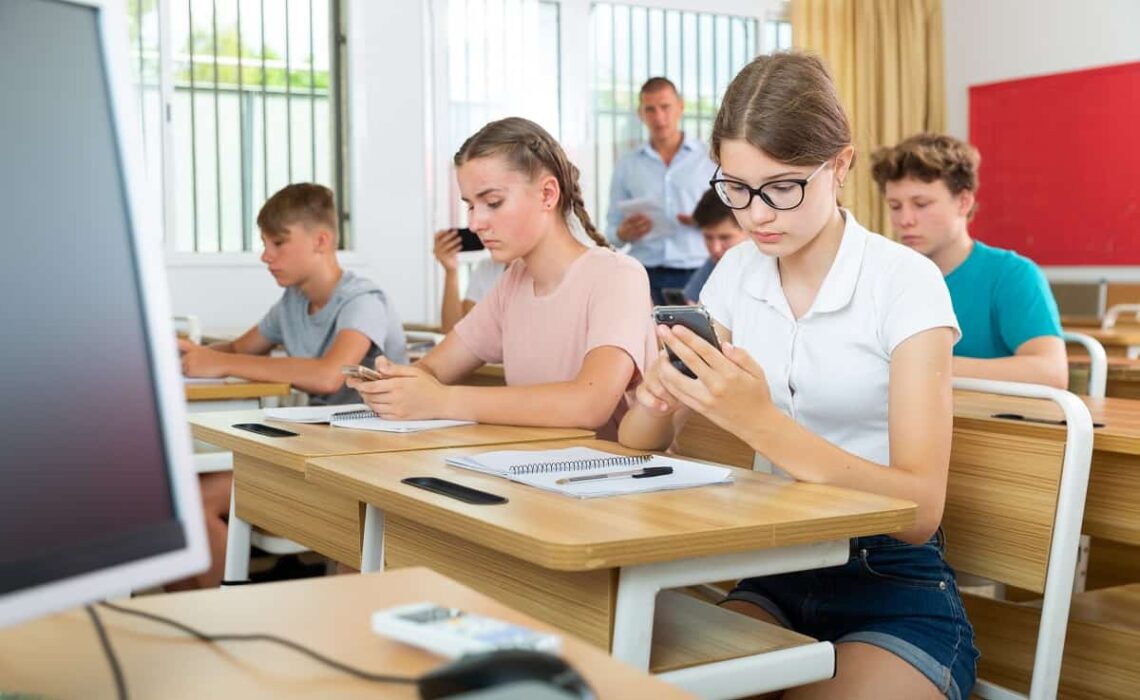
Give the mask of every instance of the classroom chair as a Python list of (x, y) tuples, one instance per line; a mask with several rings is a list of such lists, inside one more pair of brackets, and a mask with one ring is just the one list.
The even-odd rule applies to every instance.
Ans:
[(1123, 303), (1119, 304), (1115, 304), (1106, 311), (1102, 324), (1102, 330), (1113, 330), (1120, 316), (1127, 314), (1135, 314), (1134, 322), (1140, 323), (1140, 304), (1134, 303)]
[(1107, 372), (1107, 354), (1102, 344), (1091, 336), (1075, 331), (1065, 331), (1061, 334), (1065, 343), (1075, 343), (1084, 347), (1090, 358), (1090, 363), (1087, 394), (1093, 398), (1104, 398), (1106, 394)]
[[(1019, 603), (963, 594), (963, 599), (982, 653), (975, 695), (995, 700), (1053, 698), (1057, 695), (1076, 570), (1079, 541), (1092, 452), (1092, 420), (1087, 406), (1071, 393), (1039, 385), (959, 378), (954, 380), (954, 389), (1050, 400), (1062, 409), (1066, 422), (1065, 431), (1031, 432), (1022, 437), (996, 433), (967, 419), (955, 418), (946, 505), (943, 521), (948, 561), (955, 569), (1043, 595), (1038, 603)], [(1039, 620), (1033, 639), (1016, 638), (1026, 630), (1007, 623), (1007, 616), (1032, 608)], [(1017, 670), (1031, 669), (1027, 684), (1019, 681)]]

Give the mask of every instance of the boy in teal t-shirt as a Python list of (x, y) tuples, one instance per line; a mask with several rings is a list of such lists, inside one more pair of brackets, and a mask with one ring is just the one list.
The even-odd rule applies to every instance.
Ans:
[(943, 272), (963, 335), (954, 348), (954, 375), (959, 376), (1042, 384), (1064, 389), (1068, 383), (1068, 365), (1057, 306), (1043, 273), (1034, 262), (1014, 252), (993, 247), (972, 239), (966, 227), (976, 208), (977, 170), (981, 158), (975, 148), (948, 135), (918, 134), (893, 147), (880, 149), (872, 155), (872, 175), (887, 199), (892, 225), (900, 241), (932, 259)]

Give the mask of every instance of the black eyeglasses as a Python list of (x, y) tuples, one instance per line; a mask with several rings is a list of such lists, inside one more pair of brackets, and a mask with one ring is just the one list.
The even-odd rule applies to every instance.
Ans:
[[(776, 210), (793, 210), (801, 204), (805, 196), (805, 188), (812, 180), (830, 161), (825, 161), (805, 179), (788, 179), (769, 182), (757, 188), (753, 188), (746, 184), (737, 180), (714, 178), (709, 181), (709, 185), (715, 190), (723, 203), (731, 209), (740, 210), (747, 209), (756, 195), (769, 207)], [(717, 168), (717, 175), (721, 171)]]

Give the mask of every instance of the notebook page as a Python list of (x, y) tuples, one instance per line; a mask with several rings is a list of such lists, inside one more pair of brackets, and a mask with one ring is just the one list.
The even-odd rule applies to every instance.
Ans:
[[(397, 433), (408, 433), (473, 424), (473, 421), (435, 419), (431, 420), (408, 420), (404, 421), (388, 420), (376, 417), (354, 418), (349, 419), (337, 417), (334, 415), (329, 423), (334, 427)], [(337, 414), (345, 409), (341, 407)]]
[[(669, 475), (638, 479), (623, 477), (576, 482), (567, 484), (558, 484), (556, 480), (567, 477), (567, 473), (531, 474), (509, 476), (512, 481), (579, 498), (591, 498), (688, 488), (733, 482), (731, 468), (693, 462), (668, 456), (657, 456), (638, 467), (672, 467), (673, 473)], [(617, 471), (629, 468), (615, 467), (605, 471)], [(597, 472), (580, 472), (572, 476), (584, 475)]]
[(266, 419), (301, 423), (328, 423), (334, 413), (369, 409), (364, 403), (328, 406), (306, 406), (263, 409), (263, 414)]
[[(507, 476), (511, 467), (534, 464), (549, 464), (597, 459), (609, 459), (620, 455), (584, 447), (571, 447), (554, 450), (538, 450), (534, 451), (510, 450), (489, 452), (447, 458), (446, 462), (450, 465), (502, 476)], [(574, 472), (583, 474), (630, 468), (628, 464), (624, 466), (600, 467), (590, 470), (577, 470)]]

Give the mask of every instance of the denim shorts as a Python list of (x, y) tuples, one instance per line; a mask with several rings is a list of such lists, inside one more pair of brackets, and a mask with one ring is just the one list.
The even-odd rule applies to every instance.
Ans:
[(830, 568), (742, 580), (726, 599), (756, 603), (787, 627), (825, 642), (865, 642), (889, 651), (919, 670), (950, 700), (967, 699), (975, 682), (977, 654), (972, 627), (966, 618), (953, 571), (944, 560), (944, 542), (941, 530), (924, 545), (911, 545), (887, 536), (853, 538), (848, 563)]

